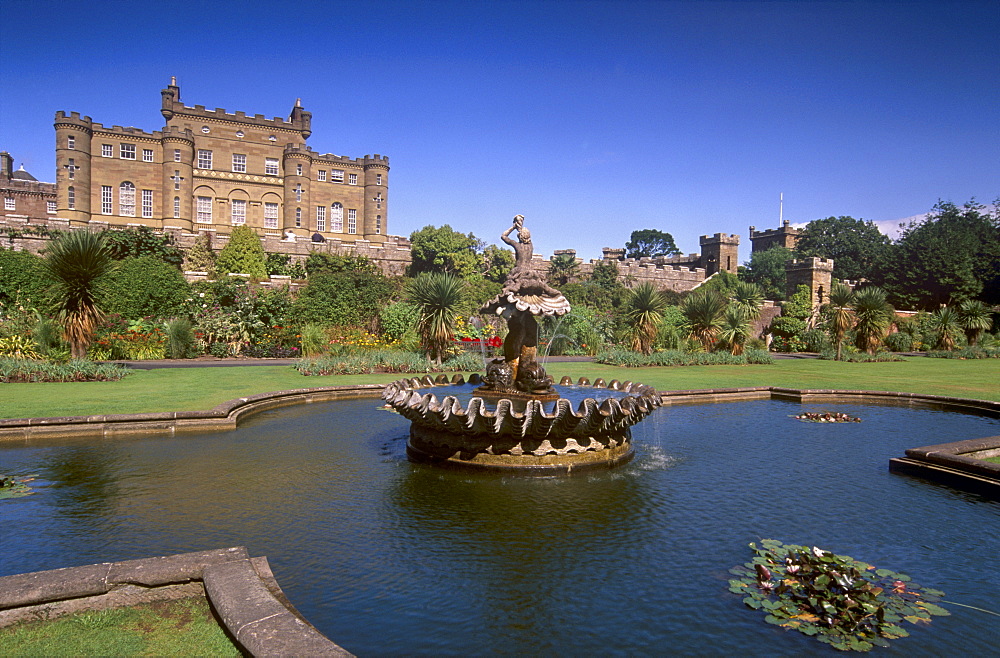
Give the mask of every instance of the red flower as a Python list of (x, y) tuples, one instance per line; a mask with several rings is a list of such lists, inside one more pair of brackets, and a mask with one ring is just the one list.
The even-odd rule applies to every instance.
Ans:
[(495, 336), (490, 338), (487, 343), (490, 347), (494, 347), (494, 348), (502, 346), (503, 342), (499, 336)]

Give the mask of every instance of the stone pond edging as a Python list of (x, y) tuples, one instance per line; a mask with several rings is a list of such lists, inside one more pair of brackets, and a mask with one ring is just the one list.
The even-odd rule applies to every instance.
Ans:
[(0, 627), (24, 621), (45, 620), (86, 610), (98, 610), (150, 602), (200, 596), (207, 598), (228, 633), (244, 651), (254, 656), (298, 655), (321, 656), (352, 656), (347, 651), (324, 636), (295, 610), (275, 580), (265, 557), (250, 558), (244, 546), (167, 556), (89, 565), (0, 577)]

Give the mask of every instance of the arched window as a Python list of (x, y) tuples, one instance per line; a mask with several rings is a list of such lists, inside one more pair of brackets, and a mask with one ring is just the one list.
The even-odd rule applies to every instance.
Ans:
[(339, 203), (334, 203), (331, 207), (331, 232), (343, 232), (343, 206)]
[(180, 197), (175, 196), (173, 200), (173, 218), (180, 218)]
[(131, 182), (125, 181), (120, 184), (119, 193), (119, 216), (135, 217), (135, 206), (136, 200), (135, 187)]
[(75, 188), (72, 186), (68, 186), (68, 209), (72, 210), (75, 209)]

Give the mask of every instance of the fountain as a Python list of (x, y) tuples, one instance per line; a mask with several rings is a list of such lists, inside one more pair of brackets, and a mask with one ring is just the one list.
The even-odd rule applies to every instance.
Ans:
[[(383, 396), (388, 405), (412, 422), (407, 451), (411, 459), (448, 465), (541, 474), (568, 472), (581, 468), (608, 467), (628, 461), (633, 455), (630, 428), (661, 404), (654, 388), (631, 382), (612, 382), (607, 386), (621, 395), (598, 402), (590, 396), (582, 400), (575, 411), (569, 399), (563, 396), (537, 359), (538, 316), (561, 317), (570, 311), (570, 305), (562, 293), (549, 285), (532, 268), (533, 242), (520, 214), (500, 238), (515, 249), (516, 261), (500, 293), (479, 311), (501, 316), (508, 324), (508, 333), (503, 345), (503, 357), (487, 362), (484, 376), (470, 376), (469, 384), (480, 384), (465, 407), (457, 395), (449, 394), (439, 401), (432, 393), (420, 393), (420, 389), (435, 382), (403, 379), (386, 386)], [(509, 236), (515, 231), (519, 234), (516, 241)], [(567, 377), (559, 385), (572, 384)], [(590, 384), (581, 378), (581, 387)]]

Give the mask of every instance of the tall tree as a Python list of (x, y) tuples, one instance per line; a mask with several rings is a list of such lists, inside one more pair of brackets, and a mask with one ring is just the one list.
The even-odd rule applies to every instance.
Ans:
[(968, 299), (980, 299), (988, 303), (1000, 303), (1000, 204), (991, 209), (971, 201), (960, 207), (950, 202), (939, 202), (925, 219), (910, 224), (904, 228), (900, 237), (887, 251), (881, 267), (873, 278), (885, 288), (892, 303), (903, 308), (931, 310)]
[(813, 220), (804, 227), (798, 238), (795, 249), (798, 258), (819, 257), (834, 260), (833, 278), (848, 280), (870, 279), (890, 243), (890, 239), (879, 231), (873, 222), (847, 216), (831, 217)]
[(52, 281), (51, 296), (54, 301), (57, 321), (62, 329), (64, 339), (70, 344), (72, 357), (76, 359), (86, 358), (87, 349), (92, 342), (95, 330), (103, 315), (97, 301), (100, 286), (104, 279), (114, 268), (115, 262), (110, 256), (102, 234), (94, 233), (84, 230), (67, 232), (51, 242), (46, 252), (45, 269)]
[(654, 229), (644, 229), (631, 232), (630, 240), (625, 245), (626, 257), (633, 258), (666, 256), (677, 255), (681, 253), (677, 247), (671, 234)]
[(895, 315), (893, 308), (887, 301), (885, 291), (877, 287), (872, 286), (859, 289), (854, 292), (854, 304), (853, 308), (856, 321), (855, 327), (857, 347), (866, 350), (869, 354), (874, 354), (889, 330)]
[(851, 309), (854, 302), (853, 291), (848, 287), (840, 283), (833, 283), (828, 299), (828, 306), (831, 310), (830, 327), (836, 346), (836, 360), (841, 360), (844, 335), (855, 324)]
[(977, 300), (966, 300), (959, 306), (959, 323), (965, 333), (969, 346), (976, 346), (982, 333), (990, 330), (992, 323), (992, 310), (985, 304)]
[(450, 273), (425, 273), (410, 282), (406, 289), (406, 298), (420, 309), (417, 330), (429, 360), (434, 360), (439, 366), (454, 332), (456, 313), (461, 301), (465, 283)]
[(726, 300), (718, 291), (710, 289), (703, 290), (699, 288), (693, 291), (682, 303), (681, 308), (686, 320), (685, 325), (690, 335), (702, 342), (706, 351), (710, 351), (718, 337), (720, 326), (727, 304)]
[(785, 299), (786, 277), (785, 265), (794, 258), (794, 253), (785, 247), (775, 246), (768, 250), (753, 252), (747, 265), (739, 269), (738, 276), (742, 280), (757, 284), (762, 289), (765, 299), (779, 301)]
[(464, 278), (479, 273), (481, 257), (477, 254), (483, 247), (483, 243), (471, 233), (466, 235), (452, 229), (450, 225), (446, 224), (439, 228), (429, 225), (411, 234), (411, 258), (410, 275), (415, 275), (425, 272), (447, 272)]

